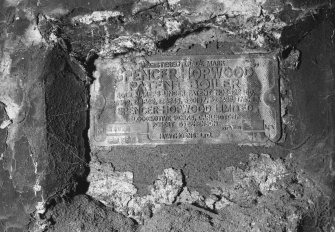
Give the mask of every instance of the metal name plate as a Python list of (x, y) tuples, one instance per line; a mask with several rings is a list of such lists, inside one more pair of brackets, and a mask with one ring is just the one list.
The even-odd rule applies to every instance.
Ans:
[(228, 143), (264, 145), (271, 141), (277, 141), (281, 135), (278, 75), (277, 61), (275, 57), (270, 55), (248, 55), (235, 56), (213, 55), (191, 55), (174, 57), (168, 56), (137, 58), (130, 60), (122, 58), (100, 60), (97, 64), (96, 80), (91, 88), (91, 118), (90, 139), (92, 144), (97, 146), (164, 144), (201, 143)]

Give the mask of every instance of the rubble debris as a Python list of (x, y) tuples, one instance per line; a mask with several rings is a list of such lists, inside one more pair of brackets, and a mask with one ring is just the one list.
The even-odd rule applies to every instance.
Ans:
[[(301, 170), (296, 170), (291, 164), (289, 158), (285, 160), (278, 159), (274, 161), (268, 154), (263, 154), (259, 155), (251, 154), (247, 168), (244, 170), (234, 167), (229, 167), (223, 170), (219, 174), (219, 180), (209, 183), (212, 188), (212, 194), (221, 199), (214, 203), (216, 212), (223, 218), (223, 227), (228, 231), (298, 231), (305, 215), (310, 213), (315, 204), (321, 199), (326, 199), (316, 184), (306, 177)], [(331, 229), (330, 224), (330, 220), (322, 226), (328, 230)]]
[(124, 15), (121, 12), (117, 11), (95, 11), (91, 14), (87, 14), (73, 17), (72, 19), (72, 23), (81, 23), (86, 24), (106, 22), (109, 18), (120, 16)]
[(117, 172), (113, 171), (111, 164), (101, 163), (96, 159), (91, 162), (91, 172), (88, 178), (90, 185), (87, 194), (102, 202), (112, 208), (117, 212), (119, 212), (129, 217), (134, 219), (140, 223), (143, 222), (144, 218), (149, 218), (151, 214), (159, 209), (163, 205), (169, 205), (173, 204), (182, 189), (183, 185), (182, 175), (181, 172), (173, 169), (166, 169), (162, 175), (159, 175), (157, 179), (150, 188), (150, 194), (142, 197), (136, 196), (137, 190), (133, 184), (133, 174), (130, 172)]
[(280, 61), (282, 61), (281, 66), (282, 69), (290, 69), (294, 70), (298, 68), (301, 61), (301, 52), (298, 50), (294, 48), (289, 47), (283, 50), (283, 59)]
[(154, 232), (158, 231), (163, 232), (177, 231), (190, 232), (205, 232), (227, 231), (219, 223), (215, 223), (208, 215), (200, 211), (195, 210), (195, 209), (183, 206), (177, 206), (165, 206), (158, 212), (139, 229), (140, 232)]
[[(135, 51), (147, 53), (155, 53), (163, 50), (174, 49), (174, 42), (187, 36), (195, 35), (203, 30), (216, 29), (218, 34), (233, 40), (245, 49), (256, 49), (260, 48), (266, 51), (272, 51), (278, 47), (282, 29), (288, 24), (277, 17), (282, 6), (279, 2), (271, 6), (265, 6), (267, 1), (257, 1), (253, 0), (243, 1), (217, 1), (205, 2), (195, 1), (193, 5), (183, 1), (139, 1), (132, 5), (132, 15), (130, 16), (120, 11), (98, 11), (69, 14), (61, 19), (49, 19), (45, 17), (41, 18), (40, 28), (45, 40), (56, 40), (55, 36), (60, 37), (70, 42), (73, 53), (81, 59), (88, 54), (91, 49), (95, 49), (101, 57), (112, 57), (118, 54), (124, 54)], [(208, 43), (214, 40), (210, 35), (203, 34), (200, 44)], [(85, 29), (85, 34), (81, 33)]]
[[(151, 187), (151, 194), (141, 197), (136, 195), (136, 188), (132, 186), (132, 180), (126, 180), (121, 177), (115, 178), (120, 173), (112, 171), (109, 164), (97, 165), (96, 160), (92, 165), (93, 169), (99, 169), (99, 174), (95, 171), (90, 175), (91, 187), (88, 193), (95, 198), (143, 225), (140, 231), (164, 231), (172, 228), (169, 221), (177, 215), (183, 226), (183, 231), (187, 231), (193, 226), (190, 218), (194, 210), (198, 211), (197, 215), (210, 220), (211, 226), (206, 230), (199, 229), (199, 231), (217, 231), (218, 226), (228, 231), (297, 231), (306, 214), (310, 214), (311, 210), (320, 199), (326, 199), (320, 189), (301, 171), (292, 166), (290, 158), (273, 160), (268, 154), (250, 154), (249, 161), (245, 169), (234, 167), (228, 167), (219, 172), (219, 179), (208, 183), (211, 188), (211, 195), (204, 197), (195, 191), (190, 191), (182, 181), (182, 173), (172, 169), (165, 169), (163, 174), (159, 176)], [(104, 179), (106, 183), (99, 186), (95, 184), (100, 181), (93, 178), (99, 176), (109, 176), (114, 175), (114, 180), (110, 182), (110, 177)], [(164, 226), (156, 221), (165, 216)], [(186, 205), (198, 205), (200, 208), (190, 207)], [(179, 204), (185, 205), (185, 208), (175, 206)], [(114, 186), (107, 191), (103, 188)], [(174, 228), (178, 228), (179, 224), (173, 224)], [(128, 189), (133, 189), (130, 195)], [(178, 214), (185, 210), (182, 216)], [(117, 180), (122, 184), (116, 185)], [(324, 226), (329, 227), (328, 222)], [(128, 202), (123, 199), (130, 199)], [(204, 226), (209, 226), (204, 222)]]
[[(58, 1), (42, 0), (34, 1), (6, 0), (0, 2), (0, 35), (1, 47), (0, 80), (0, 100), (4, 105), (8, 117), (1, 124), (1, 174), (2, 198), (0, 230), (24, 230), (27, 220), (35, 221), (42, 231), (48, 227), (56, 231), (84, 230), (89, 231), (117, 230), (134, 231), (134, 222), (83, 196), (75, 197), (71, 203), (55, 202), (56, 206), (44, 205), (53, 198), (67, 197), (76, 190), (86, 192), (86, 179), (90, 148), (86, 137), (88, 124), (86, 126), (88, 92), (82, 80), (87, 78), (72, 69), (69, 54), (84, 66), (87, 58), (92, 51), (102, 57), (120, 57), (139, 56), (157, 53), (174, 54), (180, 50), (199, 45), (207, 47), (212, 43), (226, 53), (232, 54), (249, 53), (263, 53), (280, 49), (282, 45), (295, 45), (326, 18), (330, 21), (333, 13), (333, 1), (280, 1), (250, 0), (224, 1), (220, 0), (202, 1), (165, 0), (121, 1)], [(211, 182), (212, 194), (205, 198), (185, 185), (181, 170), (169, 168), (164, 171), (153, 184), (147, 196), (139, 197), (133, 183), (133, 172), (115, 171), (110, 164), (91, 162), (90, 194), (116, 210), (144, 225), (140, 230), (147, 231), (181, 230), (186, 231), (274, 231), (283, 230), (335, 231), (331, 224), (330, 201), (313, 181), (305, 176), (300, 170), (290, 167), (293, 161), (275, 160), (266, 155), (253, 155), (247, 168), (243, 169), (233, 166), (222, 171), (219, 180)], [(294, 115), (286, 111), (292, 102), (291, 93), (287, 93), (288, 98), (283, 99), (283, 123), (296, 129), (292, 118), (303, 118), (310, 113), (309, 108), (297, 107), (300, 114)], [(330, 60), (329, 55), (317, 57), (315, 65), (323, 65), (316, 72), (327, 70), (322, 75), (329, 79), (319, 82), (325, 84), (332, 80), (331, 65), (324, 61)], [(293, 49), (285, 61), (286, 68), (299, 69), (300, 57), (299, 51)], [(333, 49), (328, 44), (311, 39), (304, 44), (309, 50), (312, 45), (322, 46), (322, 54)], [(322, 118), (329, 120), (329, 128), (332, 124), (331, 107), (322, 109)], [(303, 96), (309, 100), (322, 92), (304, 85), (304, 91), (316, 94)], [(295, 28), (297, 22), (305, 29), (297, 32)], [(331, 153), (327, 159), (327, 165), (332, 169)], [(190, 209), (177, 203), (198, 205)], [(110, 225), (114, 217), (118, 219), (116, 227)], [(283, 29), (289, 32), (288, 38), (282, 36)], [(315, 81), (315, 75), (311, 75), (309, 86)], [(323, 123), (314, 125), (324, 131)], [(304, 136), (308, 124), (300, 131)], [(318, 34), (326, 31), (322, 29), (313, 31)], [(333, 95), (327, 92), (326, 99), (331, 99)], [(43, 224), (44, 215), (50, 224)], [(295, 100), (298, 105), (308, 105)], [(90, 67), (89, 74), (96, 67)], [(319, 117), (307, 118), (312, 121)], [(213, 213), (205, 214), (206, 209)], [(304, 75), (311, 70), (305, 69)], [(303, 88), (297, 81), (298, 88)], [(50, 59), (50, 53), (55, 55)], [(69, 212), (64, 211), (69, 206)]]
[(52, 209), (45, 216), (48, 221), (52, 222), (47, 231), (54, 232), (71, 232), (75, 231), (88, 232), (116, 231), (121, 232), (135, 232), (137, 228), (136, 223), (120, 214), (113, 211), (109, 208), (104, 206), (84, 195), (78, 195), (69, 201), (62, 200), (50, 208)]
[(92, 196), (105, 204), (113, 207), (117, 211), (122, 211), (127, 205), (131, 198), (135, 195), (137, 190), (133, 184), (133, 174), (130, 172), (115, 172), (111, 164), (105, 163), (100, 163), (96, 160), (91, 162), (91, 171), (88, 177), (88, 181), (90, 182), (90, 186), (88, 190), (87, 194)]
[[(204, 197), (200, 195), (200, 193), (194, 190), (190, 190), (185, 186), (180, 194), (179, 194), (177, 199), (176, 202), (181, 203), (186, 203), (191, 204), (204, 201)], [(206, 202), (206, 205), (211, 203), (207, 203), (207, 202), (211, 202), (209, 201)]]

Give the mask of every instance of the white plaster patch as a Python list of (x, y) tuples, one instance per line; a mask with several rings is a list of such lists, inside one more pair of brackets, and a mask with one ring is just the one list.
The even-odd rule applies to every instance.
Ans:
[(130, 50), (140, 50), (153, 51), (156, 47), (154, 42), (153, 39), (145, 36), (135, 35), (131, 35), (133, 36), (121, 36), (111, 41), (110, 41), (108, 46), (104, 45), (109, 42), (105, 41), (105, 43), (100, 50), (99, 55), (102, 57), (113, 57), (114, 55), (115, 54), (127, 52)]
[(58, 42), (58, 40), (57, 36), (53, 33), (51, 33), (49, 37), (49, 41), (56, 43)]
[(140, 223), (143, 223), (144, 219), (148, 218), (146, 210), (150, 205), (152, 213), (156, 213), (163, 205), (170, 205), (174, 203), (177, 199), (178, 194), (182, 191), (183, 185), (181, 172), (170, 168), (169, 169), (165, 169), (163, 174), (158, 176), (157, 180), (155, 181), (153, 186), (151, 186), (151, 194), (143, 197), (134, 196), (129, 202), (127, 206), (128, 208), (128, 216), (134, 219)]
[(137, 190), (133, 184), (133, 173), (129, 172), (114, 172), (112, 166), (105, 163), (100, 165), (97, 161), (91, 164), (91, 171), (88, 180), (90, 183), (88, 194), (93, 196), (99, 200), (104, 203), (112, 206), (118, 211), (122, 211), (124, 207), (126, 207), (131, 198), (136, 194)]
[(121, 12), (117, 11), (96, 11), (90, 14), (87, 14), (73, 17), (72, 19), (72, 23), (76, 23), (77, 22), (85, 24), (89, 24), (103, 21), (108, 19), (108, 18), (120, 16), (124, 15)]
[(129, 48), (134, 48), (135, 44), (130, 40), (122, 40), (122, 38), (120, 38), (120, 40), (118, 44), (120, 47)]
[(48, 221), (49, 220), (42, 219), (41, 216), (42, 215), (46, 212), (45, 203), (45, 202), (42, 196), (42, 201), (37, 204), (36, 206), (35, 217), (37, 219), (34, 224), (34, 226), (32, 229), (33, 232), (42, 232), (46, 231), (46, 230), (50, 225)]
[(4, 120), (0, 126), (0, 129), (4, 129), (8, 127), (12, 122), (12, 120)]
[[(271, 191), (276, 190), (275, 183), (279, 180), (284, 177), (287, 172), (287, 170), (283, 162), (280, 160), (273, 161), (269, 155), (267, 154), (261, 154), (259, 159), (261, 160), (259, 162), (258, 157), (259, 156), (250, 153), (251, 161), (250, 165), (250, 169), (247, 173), (246, 171), (246, 176), (253, 178), (258, 185), (259, 183), (259, 186), (261, 193), (265, 195), (268, 191)], [(255, 161), (252, 159), (258, 159)]]
[(37, 192), (41, 191), (41, 185), (39, 183), (39, 178), (36, 178), (36, 181), (34, 186), (33, 187), (34, 193), (35, 191), (35, 197), (37, 193)]
[[(239, 16), (247, 19), (251, 17), (257, 17), (261, 15), (262, 9), (262, 4), (264, 4), (265, 0), (210, 0), (206, 1), (200, 1), (196, 3), (195, 8), (188, 17), (192, 22), (202, 22), (211, 18), (215, 16), (220, 16), (224, 15), (228, 17), (232, 17)], [(181, 9), (176, 8), (177, 12), (182, 12), (186, 9), (180, 8)]]
[(11, 78), (10, 76), (10, 72), (12, 61), (10, 57), (10, 54), (6, 52), (5, 51), (2, 55), (0, 65), (0, 102), (1, 102), (6, 105), (6, 112), (10, 120), (15, 120), (19, 112), (20, 108), (21, 107), (17, 104), (16, 104), (14, 100), (16, 91), (18, 87), (15, 79)]
[(105, 49), (107, 49), (110, 44), (110, 35), (107, 25), (104, 25), (105, 37)]
[(3, 78), (7, 77), (10, 73), (11, 63), (12, 65), (12, 59), (10, 58), (10, 54), (8, 52), (4, 52), (2, 55), (0, 62), (0, 73), (2, 78)]
[(275, 39), (279, 40), (281, 37), (281, 32), (277, 31), (273, 31), (275, 32), (272, 32), (272, 36), (273, 35)]
[(182, 188), (183, 184), (181, 172), (175, 170), (171, 168), (167, 169), (165, 169), (162, 175), (159, 175), (152, 188), (151, 189), (151, 194), (154, 198), (156, 203), (166, 204), (169, 205), (173, 203), (175, 201), (177, 196)]
[(7, 96), (2, 96), (1, 98), (0, 96), (0, 101), (6, 105), (5, 110), (6, 108), (6, 112), (9, 118), (15, 122), (15, 118), (16, 119), (18, 115), (20, 110), (20, 106), (18, 104), (14, 103), (14, 101), (11, 97)]
[(40, 175), (38, 173), (38, 162), (34, 159), (34, 155), (31, 153), (30, 155), (32, 159), (32, 162), (34, 166), (34, 172), (36, 176), (35, 185), (34, 183), (33, 189), (35, 193), (35, 196), (38, 194), (36, 193), (42, 190), (42, 186), (40, 184)]
[(254, 16), (258, 16), (260, 13), (261, 9), (261, 5), (265, 3), (267, 1), (265, 0), (217, 0), (218, 4), (223, 4), (225, 13), (231, 16), (237, 15)]
[(184, 187), (182, 191), (179, 195), (177, 199), (177, 202), (179, 202), (191, 204), (195, 202), (204, 200), (204, 199), (200, 194), (199, 192), (195, 191), (191, 191), (186, 187)]
[(140, 2), (144, 3), (142, 2), (153, 4), (158, 4), (164, 2), (164, 0), (144, 0), (140, 1)]
[(6, 106), (6, 111), (9, 118), (13, 120), (17, 117), (18, 113), (19, 113), (20, 107), (18, 104), (16, 104), (14, 100), (16, 91), (18, 87), (15, 79), (11, 78), (10, 75), (10, 70), (12, 62), (11, 57), (10, 59), (10, 54), (6, 52), (5, 51), (2, 55), (0, 65), (0, 97), (0, 102), (4, 103)]
[(170, 168), (169, 169), (165, 169), (163, 174), (159, 175), (153, 186), (151, 186), (151, 194), (147, 195), (148, 196), (140, 197), (136, 196), (132, 198), (128, 204), (128, 216), (134, 219), (140, 223), (143, 223), (144, 219), (148, 218), (150, 214), (148, 216), (147, 210), (150, 205), (152, 213), (156, 213), (163, 205), (170, 205), (177, 201), (177, 197), (182, 189), (183, 185), (181, 172)]
[(60, 15), (64, 15), (68, 13), (70, 11), (62, 7), (59, 7), (54, 9), (47, 13), (50, 15), (58, 16)]
[[(16, 78), (12, 77), (10, 72), (12, 63), (12, 61), (10, 57), (10, 53), (6, 52), (1, 53), (0, 72), (0, 102), (5, 105), (5, 109), (8, 119), (1, 124), (1, 128), (8, 128), (8, 134), (6, 144), (14, 151), (14, 140), (18, 130), (17, 121), (21, 106), (16, 102), (17, 98), (17, 92), (20, 91), (20, 87), (18, 83)], [(5, 49), (11, 50), (13, 44), (9, 43), (6, 43), (9, 40), (6, 40), (5, 44)], [(13, 170), (14, 170), (13, 165), (14, 162), (9, 165), (10, 178), (12, 178)], [(12, 156), (12, 160), (15, 161), (15, 153), (13, 152)]]
[(215, 202), (214, 207), (217, 211), (218, 210), (222, 209), (232, 204), (232, 202), (227, 199), (223, 196), (222, 196), (220, 200), (216, 202)]
[(181, 0), (168, 0), (168, 4), (173, 6), (174, 5), (178, 4), (180, 1)]
[(91, 172), (88, 178), (90, 185), (88, 194), (107, 205), (113, 207), (116, 211), (134, 219), (140, 223), (143, 223), (144, 218), (148, 217), (146, 210), (149, 206), (154, 213), (164, 205), (170, 205), (174, 203), (183, 187), (182, 175), (180, 171), (175, 170), (171, 168), (165, 169), (162, 175), (159, 175), (157, 179), (151, 187), (150, 194), (142, 197), (136, 196), (137, 190), (133, 184), (133, 173), (129, 172), (116, 172), (110, 164), (105, 163), (101, 164), (97, 161), (90, 162)]
[(15, 6), (16, 6), (22, 1), (20, 0), (6, 0), (4, 3), (4, 7)]
[(42, 36), (39, 31), (36, 25), (34, 24), (30, 24), (28, 28), (27, 28), (25, 32), (23, 41), (27, 47), (34, 45), (40, 44), (43, 40)]
[(213, 210), (214, 208), (215, 203), (218, 201), (218, 197), (215, 196), (215, 195), (211, 195), (205, 199), (205, 204), (208, 208)]
[(22, 9), (25, 14), (25, 18), (29, 20), (30, 22), (34, 22), (35, 20), (36, 15), (35, 14), (31, 9), (32, 8), (24, 8)]
[(38, 202), (37, 203), (36, 208), (35, 206), (36, 210), (36, 214), (44, 214), (46, 212), (45, 203), (46, 203), (42, 195), (42, 201)]
[(257, 35), (257, 38), (255, 40), (256, 43), (259, 47), (263, 47), (265, 44), (265, 39), (263, 35)]
[(221, 200), (215, 203), (215, 209), (221, 209), (231, 204), (237, 200), (235, 199), (242, 199), (244, 195), (250, 197), (253, 195), (245, 189), (250, 189), (250, 186), (255, 186), (262, 195), (272, 194), (272, 193), (280, 188), (279, 181), (288, 174), (288, 172), (283, 161), (279, 159), (273, 160), (269, 155), (265, 154), (255, 155), (257, 154), (250, 154), (249, 159), (248, 168), (245, 170), (231, 166), (219, 173), (219, 180), (207, 184), (212, 187), (211, 193), (215, 195), (221, 196)]
[(149, 8), (159, 4), (166, 3), (171, 7), (175, 8), (180, 1), (181, 0), (139, 0), (135, 6), (134, 7), (132, 11), (133, 14), (135, 14), (140, 11), (145, 10)]
[(177, 34), (181, 32), (181, 26), (182, 24), (176, 20), (175, 20), (171, 18), (165, 18), (165, 25), (167, 29), (167, 33), (170, 35), (175, 34)]

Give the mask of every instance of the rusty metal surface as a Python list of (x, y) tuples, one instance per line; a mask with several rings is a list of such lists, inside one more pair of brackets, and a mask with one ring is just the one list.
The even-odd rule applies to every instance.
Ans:
[(96, 146), (134, 145), (157, 144), (206, 143), (229, 143), (263, 145), (270, 141), (277, 141), (281, 135), (277, 59), (272, 55), (249, 55), (227, 56), (220, 55), (162, 56), (150, 57), (127, 60), (121, 58), (101, 60), (97, 66), (96, 79), (91, 89), (91, 124), (90, 135), (91, 143)]

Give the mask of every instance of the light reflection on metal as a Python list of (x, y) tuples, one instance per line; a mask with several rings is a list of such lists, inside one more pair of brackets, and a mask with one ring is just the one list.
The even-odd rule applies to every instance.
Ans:
[(173, 57), (167, 56), (146, 57), (140, 61), (125, 61), (120, 58), (101, 60), (101, 64), (97, 67), (98, 76), (91, 89), (91, 124), (90, 135), (91, 143), (96, 146), (163, 144), (204, 143), (229, 143), (263, 145), (270, 141), (277, 141), (281, 135), (277, 59), (272, 55), (262, 55), (249, 54), (234, 56), (212, 55), (193, 55)]

